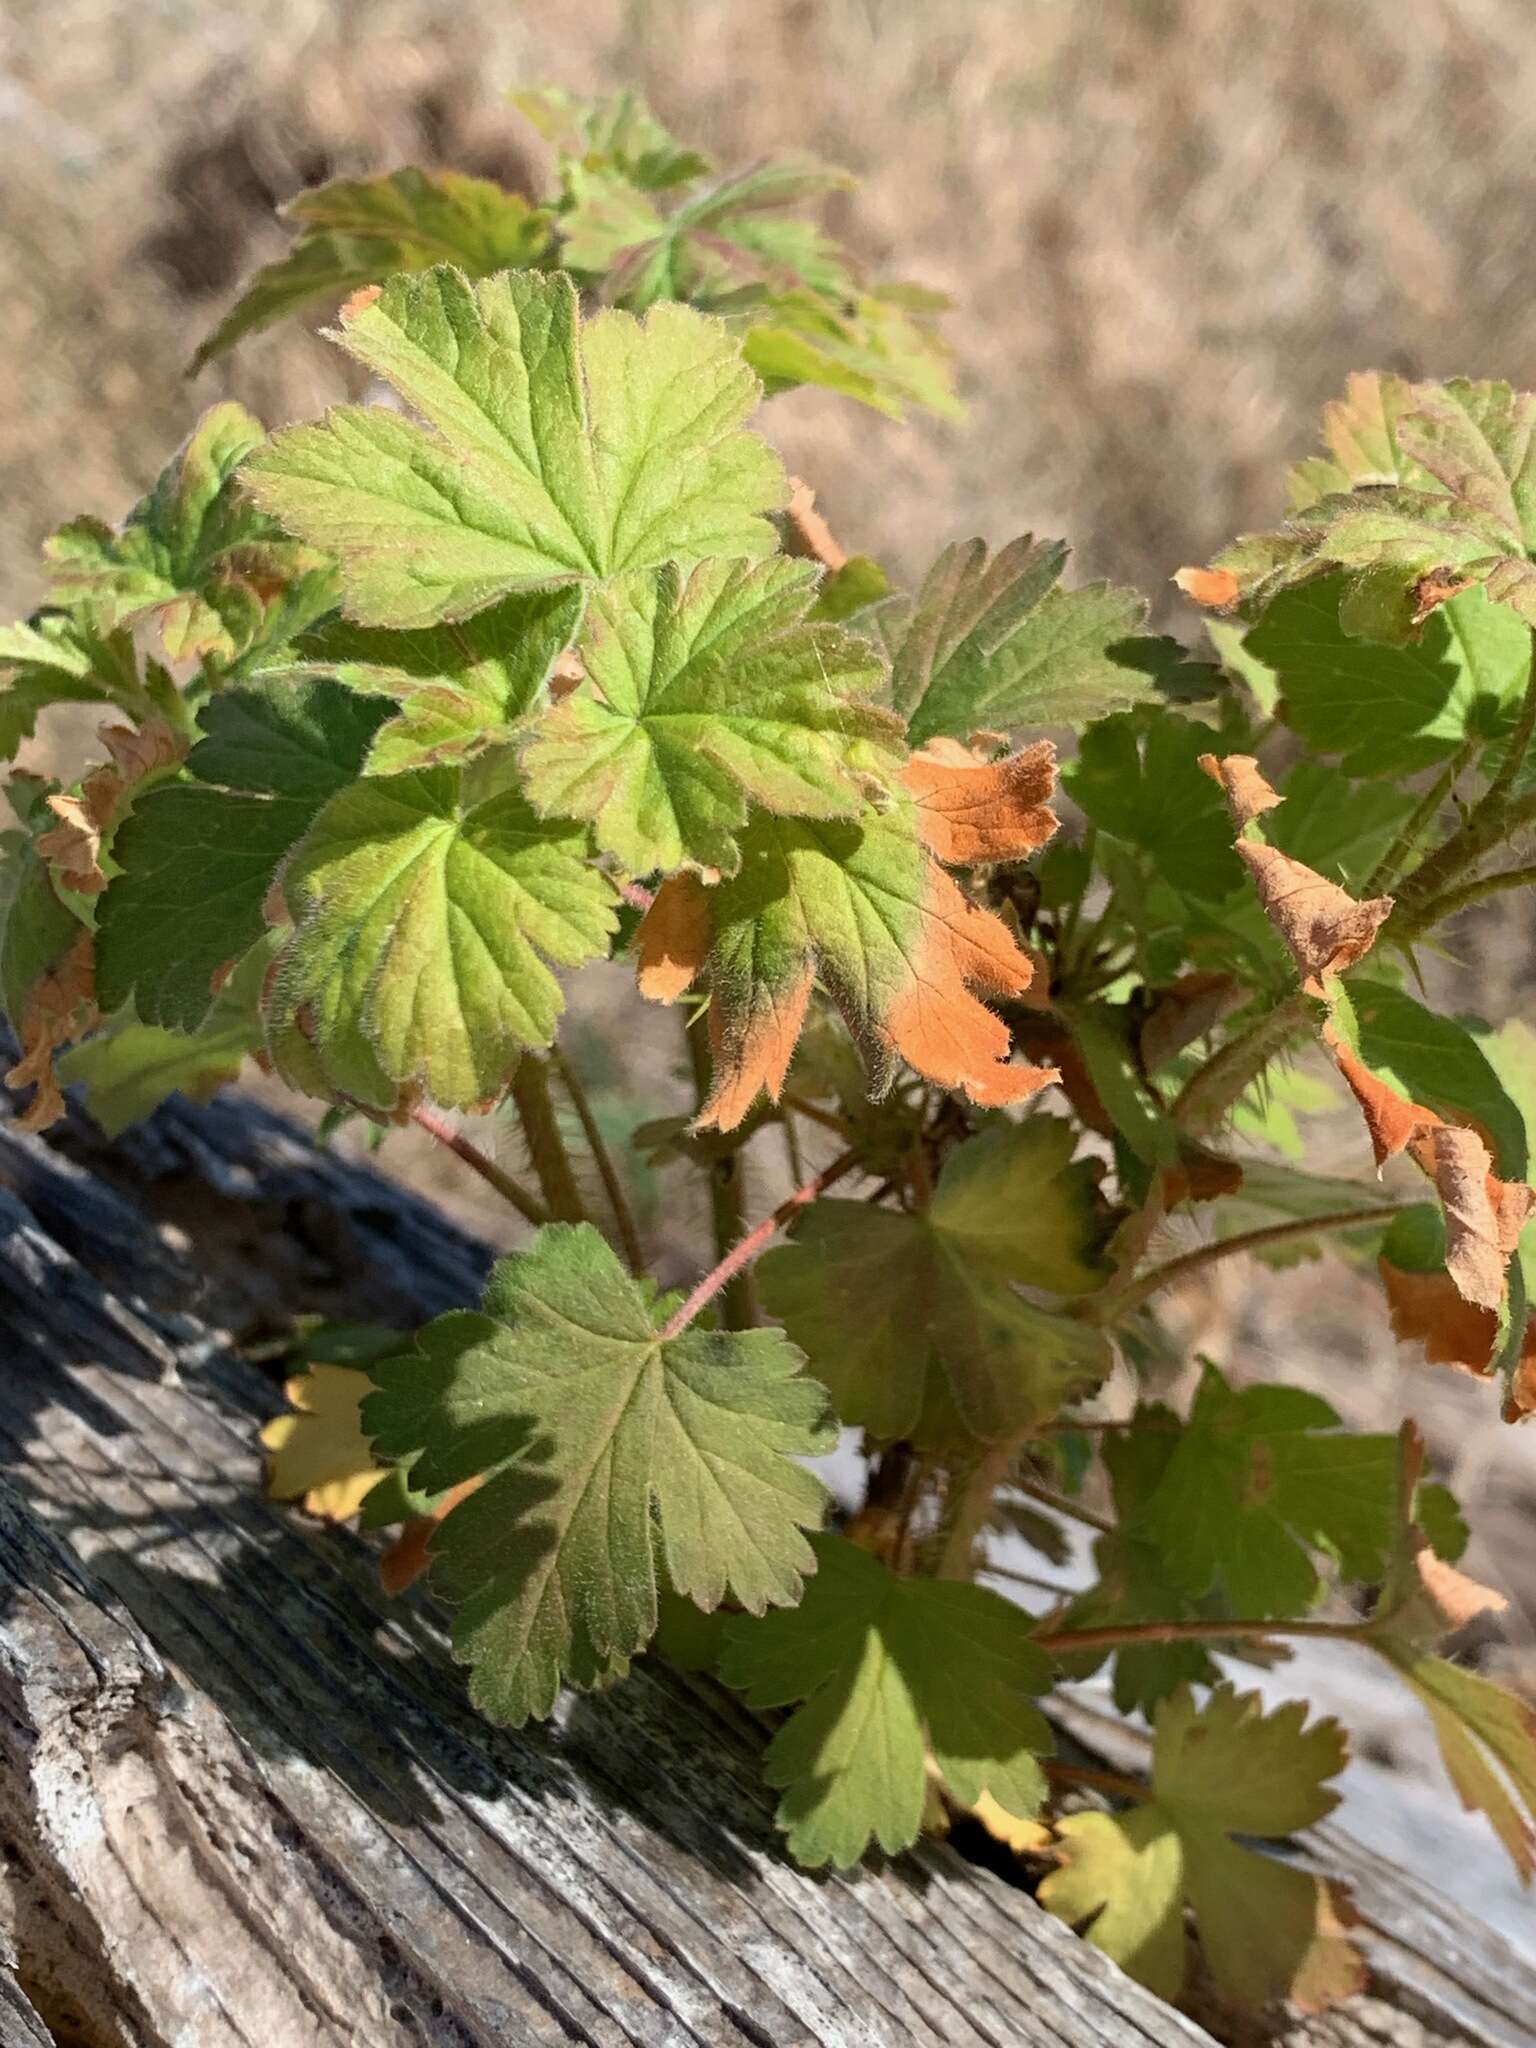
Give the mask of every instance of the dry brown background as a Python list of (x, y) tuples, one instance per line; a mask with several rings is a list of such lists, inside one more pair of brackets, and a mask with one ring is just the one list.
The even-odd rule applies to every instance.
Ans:
[[(80, 510), (119, 516), (203, 407), (228, 392), (275, 422), (314, 411), (347, 388), (336, 352), (294, 327), (254, 341), (193, 384), (180, 368), (248, 270), (283, 247), (272, 205), (315, 178), (421, 160), (527, 183), (542, 157), (500, 95), (510, 83), (639, 84), (675, 130), (733, 164), (788, 147), (849, 165), (866, 181), (833, 223), (873, 265), (949, 290), (967, 423), (899, 428), (811, 393), (775, 401), (765, 421), (848, 539), (912, 574), (950, 537), (1060, 531), (1077, 545), (1079, 571), (1138, 581), (1175, 624), (1168, 575), (1278, 508), (1282, 465), (1309, 447), (1318, 409), (1354, 366), (1536, 379), (1536, 326), (1529, 309), (1536, 198), (1536, 7), (1518, 0), (583, 0), (4, 0), (0, 50), (0, 606), (24, 610), (37, 595), (36, 544), (56, 521)], [(1223, 1355), (1319, 1382), (1358, 1421), (1385, 1427), (1410, 1407), (1430, 1420), (1439, 1454), (1480, 1514), (1475, 1565), (1513, 1594), (1519, 1655), (1536, 1639), (1535, 1438), (1499, 1430), (1488, 1394), (1398, 1356), (1367, 1280), (1329, 1267), (1278, 1290), (1235, 1268), (1182, 1307), (1196, 1335)], [(1365, 1819), (1407, 1855), (1433, 1841), (1435, 1867), (1522, 1923), (1481, 1824), (1403, 1799), (1400, 1786)], [(1528, 983), (1526, 925), (1504, 923), (1467, 1000), (1505, 1009)], [(1369, 1711), (1377, 1750), (1437, 1778), (1401, 1697), (1378, 1694)], [(1359, 1722), (1365, 1676), (1352, 1666), (1337, 1677), (1338, 1702)]]

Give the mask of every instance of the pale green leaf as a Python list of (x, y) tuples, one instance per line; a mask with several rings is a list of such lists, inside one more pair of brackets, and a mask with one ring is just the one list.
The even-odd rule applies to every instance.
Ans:
[(553, 966), (574, 966), (605, 953), (616, 922), (613, 885), (590, 863), (584, 827), (540, 821), (516, 786), (504, 786), (508, 764), (492, 756), (462, 771), (449, 766), (362, 779), (335, 796), (319, 814), (285, 869), (283, 887), (296, 928), (281, 955), (266, 1006), (270, 1051), (280, 1072), (309, 1092), (390, 1108), (404, 1083), (417, 1081), (439, 1103), (467, 1108), (499, 1096), (524, 1048), (550, 1043), (564, 1000)]
[(611, 310), (582, 325), (569, 279), (512, 271), (471, 286), (457, 270), (442, 266), (422, 275), (395, 277), (375, 301), (350, 314), (338, 337), (352, 355), (394, 385), (425, 425), (383, 408), (339, 407), (323, 423), (287, 429), (249, 460), (242, 474), (259, 501), (296, 533), (339, 557), (349, 613), (364, 624), (413, 628), (469, 615), (511, 591), (609, 579), (672, 559), (687, 564), (712, 556), (759, 556), (774, 549), (774, 530), (763, 515), (784, 502), (783, 470), (763, 442), (741, 426), (759, 396), (756, 380), (719, 323), (684, 306), (660, 305), (643, 322)]
[(741, 864), (736, 835), (747, 820), (749, 801), (781, 815), (851, 818), (866, 801), (858, 774), (880, 770), (893, 777), (902, 757), (900, 721), (863, 699), (883, 675), (866, 642), (834, 626), (805, 621), (818, 582), (813, 565), (778, 558), (755, 566), (711, 561), (685, 577), (676, 567), (620, 580), (594, 595), (582, 644), (587, 680), (538, 721), (522, 759), (530, 797), (545, 815), (591, 819), (597, 844), (637, 875), (690, 863), (734, 874)]
[(804, 1865), (854, 1866), (873, 1840), (889, 1854), (909, 1846), (921, 1828), (929, 1750), (951, 1794), (967, 1805), (989, 1792), (1008, 1812), (1025, 1817), (1038, 1809), (1046, 1786), (1037, 1759), (1053, 1748), (1049, 1729), (1031, 1700), (1049, 1684), (1049, 1663), (1031, 1640), (1029, 1618), (994, 1592), (967, 1583), (895, 1575), (876, 1559), (836, 1535), (816, 1539), (817, 1569), (798, 1608), (756, 1620), (734, 1619), (726, 1625), (720, 1675), (760, 1709), (805, 1701), (778, 1732), (765, 1756), (765, 1776), (784, 1793), (778, 1816), (792, 1854)]
[(590, 1225), (552, 1225), (493, 1270), (482, 1312), (445, 1315), (418, 1334), (414, 1356), (376, 1364), (363, 1423), (383, 1457), (410, 1459), (412, 1485), (432, 1492), (487, 1474), (486, 1483), (447, 1518), (433, 1552), (433, 1586), (456, 1605), (455, 1652), (473, 1667), (471, 1694), (487, 1714), (515, 1725), (549, 1712), (562, 1682), (591, 1687), (644, 1647), (656, 1628), (659, 1570), (673, 1589), (708, 1610), (729, 1598), (752, 1613), (795, 1600), (816, 1560), (802, 1531), (819, 1526), (826, 1491), (795, 1457), (827, 1449), (832, 1439), (821, 1389), (799, 1373), (800, 1355), (776, 1332), (725, 1333), (692, 1328), (669, 1340), (660, 1334), (672, 1301), (653, 1301)]

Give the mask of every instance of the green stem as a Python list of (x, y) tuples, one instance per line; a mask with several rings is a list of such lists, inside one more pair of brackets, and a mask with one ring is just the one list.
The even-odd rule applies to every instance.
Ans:
[(1224, 1045), (1191, 1076), (1173, 1105), (1173, 1120), (1195, 1137), (1209, 1134), (1270, 1062), (1311, 1020), (1315, 999), (1297, 990), (1237, 1037)]
[(624, 1255), (633, 1273), (638, 1276), (645, 1268), (645, 1259), (636, 1224), (621, 1177), (597, 1120), (584, 1085), (567, 1055), (557, 1046), (552, 1051), (551, 1058), (580, 1123), (587, 1146), (602, 1183)]
[(1469, 742), (1457, 752), (1416, 807), (1382, 860), (1360, 888), (1359, 894), (1362, 898), (1374, 896), (1389, 888), (1403, 861), (1414, 853), (1419, 837), (1437, 818), (1458, 777), (1470, 761), (1473, 750)]
[(578, 1223), (589, 1220), (553, 1105), (545, 1061), (530, 1051), (521, 1057), (511, 1083), (510, 1092), (520, 1123), (530, 1162), (552, 1219)]
[[(1428, 911), (1488, 855), (1515, 826), (1529, 816), (1533, 800), (1529, 797), (1512, 804), (1511, 792), (1536, 732), (1536, 663), (1534, 659), (1519, 715), (1498, 773), (1457, 831), (1413, 871), (1398, 892), (1397, 908), (1383, 931), (1399, 944), (1407, 944), (1432, 922)], [(1536, 655), (1536, 634), (1533, 630), (1533, 651)]]
[(931, 1547), (933, 1577), (966, 1581), (974, 1575), (977, 1541), (991, 1514), (997, 1489), (1007, 1478), (1019, 1451), (1016, 1443), (985, 1446), (974, 1458), (951, 1471), (942, 1514)]
[[(704, 1163), (710, 1205), (712, 1237), (718, 1263), (725, 1261), (742, 1235), (744, 1220), (742, 1147), (737, 1147)], [(750, 1274), (743, 1266), (730, 1281), (722, 1306), (722, 1320), (726, 1329), (739, 1330), (752, 1328), (757, 1320), (755, 1294)], [(712, 1074), (702, 1018), (690, 1026), (685, 1013), (682, 1024), (699, 1108), (709, 1096)]]
[(1118, 1288), (1109, 1286), (1083, 1304), (1082, 1319), (1096, 1324), (1119, 1320), (1156, 1293), (1221, 1260), (1300, 1237), (1363, 1226), (1388, 1218), (1414, 1205), (1406, 1200), (1295, 1218), (1210, 1242), (1127, 1280)]
[(434, 1111), (418, 1106), (410, 1112), (412, 1121), (458, 1157), (501, 1196), (527, 1221), (537, 1227), (551, 1220), (550, 1213), (542, 1204), (465, 1136)]
[(1536, 864), (1529, 864), (1518, 868), (1476, 878), (1449, 890), (1442, 896), (1427, 906), (1412, 926), (1411, 934), (1438, 923), (1482, 899), (1509, 890), (1529, 886), (1536, 882)]

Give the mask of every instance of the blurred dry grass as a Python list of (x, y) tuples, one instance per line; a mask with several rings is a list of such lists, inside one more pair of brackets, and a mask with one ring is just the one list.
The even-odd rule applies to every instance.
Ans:
[(228, 389), (273, 420), (309, 411), (341, 389), (345, 372), (327, 345), (292, 332), (258, 341), (190, 387), (179, 366), (245, 270), (280, 246), (271, 203), (324, 173), (425, 158), (517, 179), (537, 167), (500, 90), (511, 81), (639, 82), (668, 121), (730, 162), (788, 145), (846, 162), (867, 180), (841, 220), (867, 257), (953, 291), (968, 424), (895, 429), (841, 405), (796, 395), (773, 406), (769, 423), (852, 537), (912, 570), (944, 539), (976, 529), (999, 539), (1026, 525), (1069, 534), (1085, 568), (1162, 588), (1169, 571), (1275, 508), (1280, 464), (1308, 444), (1319, 405), (1358, 364), (1536, 377), (1536, 335), (1527, 316), (1527, 223), (1536, 207), (1536, 44), (1523, 0), (947, 0), (572, 0), (562, 9), (440, 0), (8, 0), (0, 30), (0, 494), (0, 597), (23, 605), (35, 587), (33, 545), (54, 520), (79, 509), (118, 513), (204, 403)]

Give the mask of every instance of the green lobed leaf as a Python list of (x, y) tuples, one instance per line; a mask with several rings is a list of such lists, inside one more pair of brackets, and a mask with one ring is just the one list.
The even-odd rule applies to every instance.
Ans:
[(131, 1003), (141, 1024), (194, 1032), (209, 1012), (215, 971), (250, 950), (265, 929), (263, 903), (281, 864), (327, 800), (354, 779), (386, 707), (355, 696), (330, 679), (235, 685), (218, 693), (199, 714), (205, 736), (187, 758), (188, 781), (158, 786), (138, 800), (114, 836), (113, 856), (120, 869), (100, 899), (97, 917), (97, 979), (100, 1002), (109, 1013)]
[(275, 949), (273, 934), (257, 942), (214, 997), (207, 1015), (194, 1032), (175, 1031), (138, 1021), (131, 1008), (123, 1010), (99, 1031), (55, 1062), (61, 1085), (83, 1085), (90, 1114), (111, 1138), (142, 1119), (174, 1092), (202, 1101), (238, 1078), (245, 1058), (262, 1044), (259, 998)]
[(394, 698), (402, 708), (376, 733), (366, 761), (367, 773), (384, 774), (461, 759), (511, 738), (515, 723), (544, 700), (555, 664), (574, 642), (585, 612), (586, 592), (577, 587), (515, 594), (466, 619), (410, 631), (363, 627), (337, 616), (299, 637), (277, 674), (330, 673), (351, 690)]
[(1246, 641), (1249, 651), (1276, 672), (1282, 719), (1311, 747), (1341, 756), (1348, 775), (1402, 775), (1447, 757), (1466, 741), (1491, 740), (1507, 725), (1525, 688), (1531, 661), (1530, 632), (1507, 607), (1491, 603), (1483, 590), (1470, 590), (1432, 611), (1414, 638), (1396, 646), (1349, 635), (1342, 620), (1340, 602), (1347, 589), (1342, 577), (1330, 575), (1278, 596)]
[(1303, 1616), (1320, 1595), (1321, 1583), (1310, 1552), (1322, 1548), (1336, 1556), (1346, 1577), (1362, 1582), (1379, 1576), (1396, 1533), (1398, 1445), (1392, 1436), (1339, 1431), (1336, 1412), (1322, 1398), (1298, 1388), (1265, 1383), (1233, 1390), (1212, 1366), (1206, 1366), (1184, 1429), (1136, 1528), (1158, 1545), (1167, 1573), (1194, 1598), (1222, 1588), (1234, 1613), (1244, 1617)]
[(1076, 1813), (1058, 1823), (1068, 1862), (1040, 1885), (1040, 1901), (1164, 1999), (1178, 1998), (1185, 1975), (1183, 1905), (1192, 1905), (1208, 1967), (1219, 1991), (1236, 2004), (1254, 2009), (1291, 1995), (1306, 2008), (1324, 1991), (1338, 1997), (1363, 1982), (1364, 1966), (1342, 1935), (1325, 1882), (1294, 1866), (1237, 1845), (1233, 1835), (1279, 1838), (1323, 1818), (1338, 1802), (1326, 1783), (1346, 1761), (1342, 1733), (1331, 1719), (1304, 1728), (1306, 1705), (1290, 1703), (1265, 1716), (1260, 1698), (1220, 1686), (1198, 1712), (1187, 1685), (1161, 1704), (1156, 1715), (1151, 1801), (1124, 1814)]
[(552, 1224), (493, 1270), (481, 1313), (450, 1313), (419, 1332), (413, 1357), (377, 1363), (363, 1422), (381, 1456), (410, 1459), (412, 1486), (434, 1492), (486, 1474), (485, 1484), (446, 1518), (433, 1550), (433, 1585), (456, 1606), (455, 1653), (472, 1667), (471, 1696), (490, 1717), (515, 1725), (550, 1712), (561, 1683), (592, 1687), (641, 1649), (656, 1630), (659, 1570), (673, 1590), (709, 1611), (728, 1598), (752, 1613), (795, 1600), (816, 1559), (803, 1533), (821, 1522), (826, 1490), (794, 1458), (830, 1447), (823, 1391), (800, 1373), (801, 1356), (775, 1331), (729, 1333), (691, 1328), (670, 1340), (660, 1335), (672, 1300), (653, 1301), (590, 1225)]
[(1065, 1120), (1037, 1114), (1018, 1125), (997, 1123), (950, 1154), (928, 1210), (911, 1215), (856, 1202), (821, 1200), (803, 1215), (792, 1243), (769, 1252), (757, 1267), (761, 1299), (807, 1354), (845, 1424), (858, 1425), (883, 1441), (909, 1439), (924, 1449), (1015, 1437), (1103, 1378), (1110, 1360), (1102, 1338), (1086, 1325), (1035, 1306), (1015, 1290), (1024, 1285), (1068, 1296), (1096, 1288), (1106, 1271), (1099, 1254), (1104, 1231), (1091, 1162), (1071, 1163), (1076, 1133)]
[(1244, 884), (1244, 869), (1233, 849), (1231, 817), (1217, 785), (1198, 767), (1199, 755), (1211, 749), (1211, 729), (1168, 711), (1146, 710), (1102, 719), (1083, 734), (1076, 760), (1063, 767), (1062, 780), (1071, 795), (1100, 830), (1132, 845), (1151, 858), (1160, 877), (1175, 888), (1207, 902), (1224, 899)]
[(895, 773), (903, 757), (901, 725), (891, 714), (861, 699), (883, 676), (866, 642), (833, 626), (806, 621), (818, 580), (814, 565), (777, 558), (756, 565), (709, 561), (685, 576), (675, 565), (617, 581), (594, 594), (581, 647), (588, 679), (536, 722), (522, 758), (529, 796), (544, 815), (591, 819), (597, 844), (637, 876), (690, 863), (734, 875), (741, 865), (737, 834), (754, 803), (784, 816), (856, 817), (867, 799), (859, 774)]
[(33, 987), (82, 932), (82, 923), (57, 894), (49, 864), (37, 853), (31, 828), (33, 823), (26, 778), (17, 777), (7, 785), (7, 797), (22, 819), (24, 829), (0, 833), (0, 1007), (13, 1025), (19, 1025)]
[(954, 392), (950, 353), (937, 330), (936, 317), (948, 304), (943, 298), (899, 286), (885, 286), (839, 301), (807, 289), (744, 293), (739, 312), (723, 299), (718, 303), (741, 331), (744, 358), (762, 379), (768, 395), (800, 385), (813, 385), (853, 399), (893, 419), (904, 420), (913, 406), (954, 421), (964, 417), (964, 408)]
[(539, 265), (551, 250), (551, 215), (495, 183), (454, 172), (405, 168), (371, 177), (335, 179), (302, 192), (279, 210), (300, 235), (286, 256), (257, 270), (232, 308), (199, 347), (190, 366), (193, 372), (230, 350), (240, 339), (308, 306), (339, 302), (345, 295), (397, 273), (420, 271), (440, 262), (453, 262), (471, 277)]
[(1521, 1878), (1527, 1884), (1536, 1873), (1536, 1711), (1510, 1692), (1451, 1662), (1386, 1637), (1372, 1638), (1429, 1713), (1446, 1771), (1466, 1810), (1485, 1813)]
[(319, 558), (282, 540), (275, 526), (249, 503), (236, 476), (240, 464), (265, 438), (260, 422), (235, 402), (211, 407), (118, 532), (91, 517), (74, 520), (57, 531), (46, 544), (56, 599), (87, 604), (93, 627), (105, 632), (153, 615), (158, 621), (166, 650), (173, 659), (238, 656), (265, 631), (269, 611), (293, 578), (329, 579)]
[[(130, 655), (125, 676), (119, 649), (108, 650), (82, 619), (68, 611), (43, 611), (33, 620), (0, 629), (0, 758), (13, 759), (21, 742), (34, 734), (38, 715), (57, 703), (138, 703), (137, 674)], [(120, 656), (116, 661), (102, 658), (110, 652)]]
[(838, 1536), (816, 1538), (817, 1569), (798, 1608), (755, 1620), (734, 1618), (726, 1624), (719, 1673), (758, 1709), (804, 1702), (776, 1734), (765, 1756), (765, 1776), (784, 1793), (777, 1816), (792, 1855), (804, 1865), (854, 1866), (872, 1841), (892, 1855), (916, 1840), (922, 1822), (929, 1751), (953, 1796), (972, 1805), (987, 1791), (1011, 1813), (1026, 1816), (1037, 1810), (1046, 1789), (1038, 1758), (1053, 1750), (1052, 1734), (1031, 1699), (1049, 1685), (1049, 1662), (1032, 1642), (1028, 1618), (996, 1593), (967, 1583), (895, 1575), (876, 1559)]
[(556, 86), (517, 89), (507, 95), (514, 106), (561, 155), (615, 170), (644, 190), (661, 190), (685, 183), (708, 171), (709, 162), (692, 149), (684, 149), (654, 115), (639, 92), (627, 87), (608, 95), (585, 97)]
[(896, 632), (891, 701), (908, 721), (914, 746), (938, 734), (963, 739), (980, 728), (1067, 725), (1075, 727), (1154, 695), (1154, 686), (1136, 664), (1134, 636), (1147, 615), (1145, 603), (1133, 593), (1101, 584), (1066, 593), (1056, 587), (1067, 558), (1067, 546), (1024, 535), (989, 558), (984, 542), (955, 543), (940, 556)]
[(269, 1050), (280, 1073), (308, 1093), (392, 1108), (402, 1084), (418, 1081), (439, 1104), (468, 1108), (497, 1098), (525, 1048), (550, 1044), (564, 1001), (553, 966), (575, 966), (606, 953), (616, 922), (614, 886), (590, 863), (584, 827), (538, 819), (512, 778), (510, 761), (493, 755), (462, 770), (447, 766), (365, 778), (340, 791), (320, 812), (284, 870), (283, 887), (295, 928), (278, 962), (266, 1006)]
[(252, 457), (242, 474), (258, 501), (296, 533), (339, 557), (349, 614), (364, 624), (413, 628), (467, 616), (512, 591), (606, 580), (666, 562), (767, 554), (775, 540), (765, 514), (784, 502), (783, 470), (762, 441), (741, 426), (759, 396), (757, 382), (718, 322), (682, 306), (660, 305), (642, 322), (610, 310), (583, 324), (569, 279), (512, 271), (473, 285), (443, 265), (421, 275), (394, 277), (376, 300), (347, 316), (337, 338), (353, 356), (394, 385), (425, 425), (384, 408), (338, 407), (322, 423), (286, 429)]

